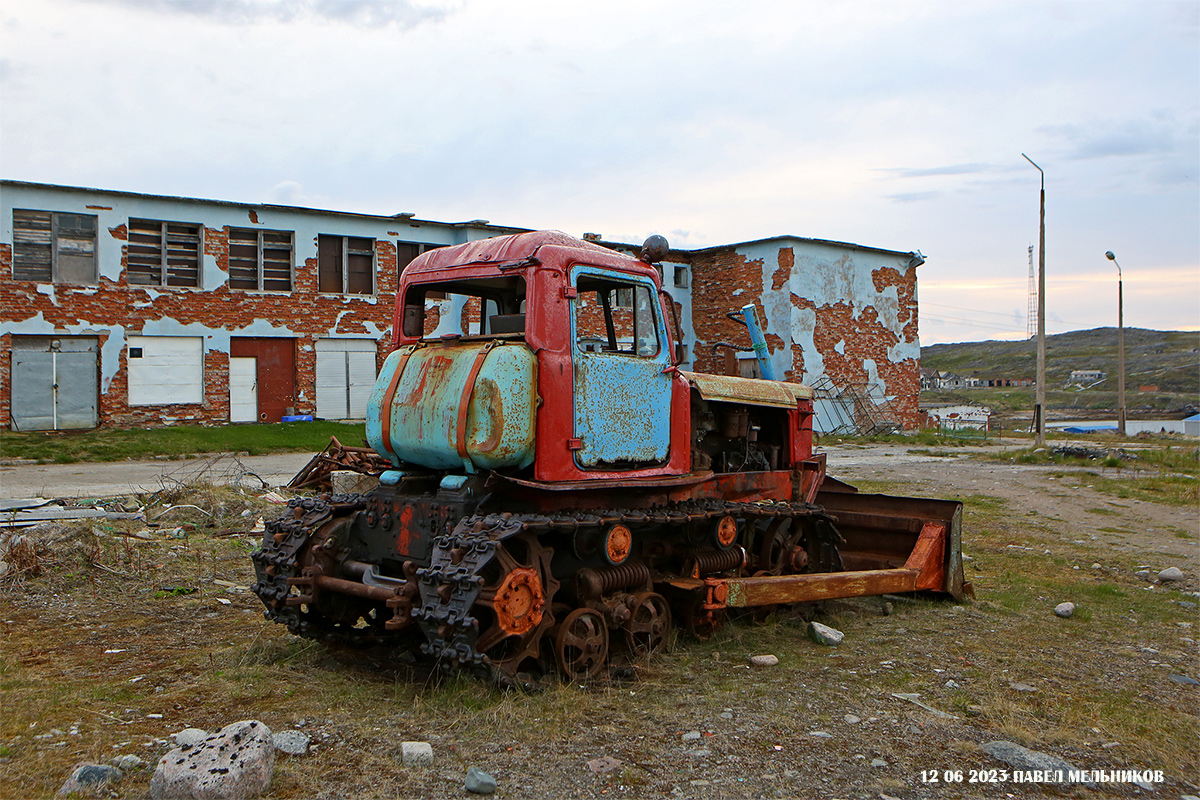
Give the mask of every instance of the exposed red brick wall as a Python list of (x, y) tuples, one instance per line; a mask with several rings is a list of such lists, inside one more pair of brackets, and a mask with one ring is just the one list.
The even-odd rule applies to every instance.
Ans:
[[(16, 322), (39, 315), (58, 332), (82, 326), (89, 335), (99, 335), (102, 346), (122, 328), (126, 336), (141, 334), (159, 320), (173, 320), (186, 328), (177, 335), (200, 335), (202, 328), (225, 335), (262, 335), (264, 323), (277, 332), (291, 331), (296, 345), (296, 388), (305, 400), (296, 399), (296, 413), (315, 412), (315, 340), (331, 331), (368, 337), (367, 322), (385, 333), (378, 338), (381, 360), (386, 354), (396, 283), (396, 251), (393, 243), (377, 242), (377, 291), (374, 303), (356, 295), (318, 294), (315, 256), (296, 266), (292, 293), (269, 293), (230, 289), (227, 284), (201, 290), (127, 285), (125, 278), (126, 245), (121, 247), (121, 274), (117, 281), (102, 276), (96, 287), (53, 286), (54, 299), (38, 290), (38, 283), (12, 281), (12, 244), (0, 244), (0, 316)], [(205, 394), (203, 403), (185, 405), (129, 406), (128, 399), (127, 349), (123, 347), (116, 370), (106, 387), (102, 382), (98, 411), (101, 425), (146, 426), (161, 424), (166, 420), (218, 424), (228, 420), (228, 353), (216, 348), (211, 336), (205, 339)], [(5, 356), (0, 365), (0, 426), (10, 427), (11, 336), (2, 340)], [(228, 228), (205, 228), (204, 249), (221, 271), (228, 273)], [(108, 229), (108, 235), (121, 242), (127, 241), (126, 225)], [(241, 332), (254, 324), (255, 332)]]
[[(867, 383), (869, 376), (863, 361), (874, 360), (877, 376), (894, 400), (895, 411), (907, 427), (917, 425), (917, 403), (920, 383), (918, 359), (910, 358), (892, 362), (888, 350), (901, 341), (917, 343), (916, 267), (901, 271), (893, 267), (874, 268), (870, 276), (876, 294), (895, 286), (898, 300), (898, 332), (882, 322), (871, 297), (847, 297), (830, 304), (791, 294), (787, 296), (794, 308), (810, 310), (816, 319), (812, 342), (824, 365), (824, 371), (837, 386)], [(795, 268), (795, 253), (793, 247), (779, 247), (776, 267), (770, 271), (770, 287), (763, 287), (763, 260), (751, 259), (731, 248), (695, 254), (692, 261), (692, 316), (695, 341), (693, 360), (697, 372), (725, 372), (724, 356), (720, 349), (714, 354), (711, 344), (723, 340), (748, 351), (750, 339), (744, 327), (725, 316), (750, 301), (759, 305), (761, 315), (772, 294), (785, 291)], [(802, 331), (775, 330), (760, 315), (769, 349), (774, 353), (790, 349), (790, 366), (784, 370), (784, 380), (802, 381), (806, 367), (803, 349), (796, 342)], [(830, 268), (836, 270), (854, 269), (848, 254)]]

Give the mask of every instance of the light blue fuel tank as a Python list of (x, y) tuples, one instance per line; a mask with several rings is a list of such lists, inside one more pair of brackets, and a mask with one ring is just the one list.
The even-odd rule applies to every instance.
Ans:
[(366, 429), (368, 442), (377, 452), (397, 465), (404, 463), (428, 468), (473, 472), (480, 469), (523, 468), (534, 461), (536, 410), (538, 405), (536, 356), (523, 342), (484, 341), (424, 343), (399, 349), (387, 356), (367, 408)]

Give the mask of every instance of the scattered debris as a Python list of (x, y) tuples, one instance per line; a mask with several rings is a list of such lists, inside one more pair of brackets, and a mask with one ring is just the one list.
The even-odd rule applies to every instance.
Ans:
[(170, 751), (160, 759), (151, 782), (149, 796), (151, 800), (186, 797), (208, 797), (219, 798), (252, 797), (265, 793), (270, 786), (274, 771), (275, 749), (270, 730), (263, 723), (256, 720), (234, 722), (196, 744), (184, 744)]
[(403, 764), (408, 767), (427, 767), (433, 765), (433, 753), (432, 746), (429, 742), (417, 741), (407, 741), (401, 743), (401, 759)]
[(1075, 609), (1075, 604), (1071, 602), (1064, 602), (1057, 605), (1054, 609), (1054, 613), (1061, 618), (1071, 618)]
[[(23, 528), (50, 521), (101, 518), (108, 520), (144, 520), (142, 513), (120, 512), (110, 512), (101, 508), (87, 507), (66, 507), (37, 498), (27, 501), (7, 501), (9, 507), (0, 512), (0, 528)], [(16, 506), (16, 503), (27, 502), (31, 505)]]
[(939, 717), (949, 719), (958, 719), (958, 716), (937, 709), (921, 701), (919, 693), (892, 693), (891, 696), (895, 698), (907, 701), (932, 713)]
[(287, 498), (275, 491), (271, 490), (262, 495), (259, 496), (259, 498), (274, 504), (285, 504), (288, 502)]
[(1076, 445), (1061, 445), (1053, 448), (1051, 452), (1058, 456), (1091, 460), (1102, 460), (1110, 458), (1116, 458), (1123, 461), (1136, 460), (1137, 456), (1122, 449), (1108, 449), (1094, 448)]
[(820, 623), (814, 621), (809, 623), (808, 628), (809, 635), (816, 643), (827, 646), (835, 646), (840, 645), (844, 638), (844, 633), (838, 630)]
[(56, 796), (63, 797), (93, 795), (99, 790), (110, 787), (118, 783), (124, 777), (122, 771), (114, 766), (89, 763), (85, 763), (76, 766), (71, 775), (59, 790)]
[(478, 794), (491, 794), (496, 791), (497, 785), (495, 778), (489, 774), (477, 768), (472, 766), (467, 771), (465, 782), (465, 787), (467, 791)]
[(598, 775), (603, 775), (618, 769), (625, 763), (621, 760), (607, 756), (587, 761), (588, 768), (594, 773)]
[(291, 489), (310, 488), (328, 490), (332, 488), (332, 473), (337, 470), (356, 472), (366, 475), (378, 475), (392, 467), (391, 463), (377, 454), (371, 447), (350, 447), (341, 444), (336, 437), (331, 437), (329, 445), (298, 472), (285, 488)]
[[(998, 740), (982, 744), (981, 748), (985, 753), (1017, 770), (1030, 771), (1061, 771), (1065, 777), (1072, 771), (1078, 772), (1077, 768), (1059, 757), (1038, 751), (1031, 750), (1009, 741)], [(1084, 785), (1095, 786), (1090, 780)]]

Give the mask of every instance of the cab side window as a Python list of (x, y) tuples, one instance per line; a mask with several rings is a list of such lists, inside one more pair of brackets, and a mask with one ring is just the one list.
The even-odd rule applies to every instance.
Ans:
[(629, 284), (589, 275), (581, 275), (578, 280), (576, 298), (574, 302), (577, 349), (586, 352), (610, 352), (649, 358), (657, 355), (660, 349), (655, 298), (649, 286)]

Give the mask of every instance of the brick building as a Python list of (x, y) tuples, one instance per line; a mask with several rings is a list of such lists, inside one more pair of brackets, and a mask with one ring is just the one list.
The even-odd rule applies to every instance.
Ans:
[[(399, 270), (425, 249), (527, 230), (482, 222), (448, 223), (417, 219), (411, 214), (384, 216), (4, 181), (0, 185), (0, 426), (20, 430), (277, 420), (291, 414), (334, 419), (360, 418), (390, 338), (391, 314)], [(754, 373), (745, 330), (725, 315), (752, 301), (759, 307), (776, 373), (790, 380), (838, 386), (867, 385), (891, 403), (906, 424), (915, 426), (919, 386), (916, 283), (920, 254), (786, 236), (692, 251), (674, 250), (663, 265), (664, 285), (674, 297), (684, 335), (684, 367), (705, 371)]]

